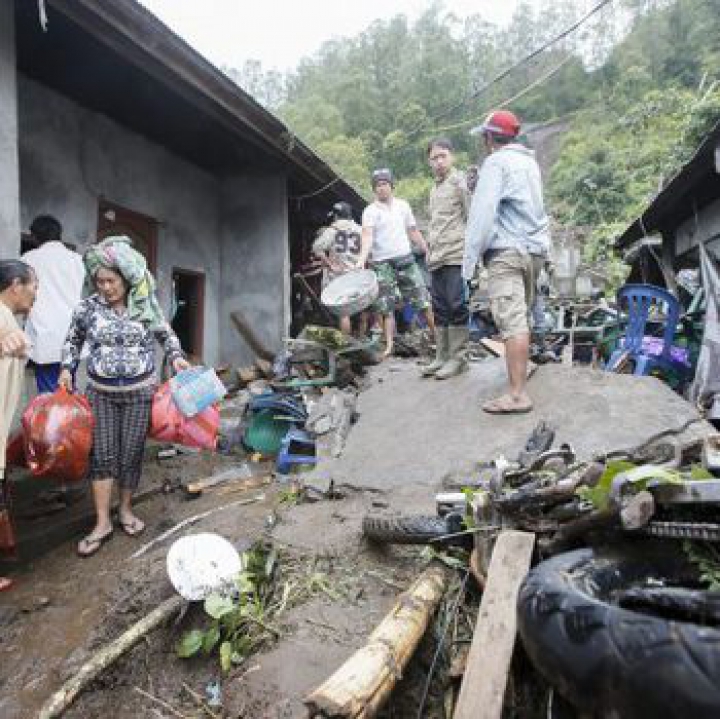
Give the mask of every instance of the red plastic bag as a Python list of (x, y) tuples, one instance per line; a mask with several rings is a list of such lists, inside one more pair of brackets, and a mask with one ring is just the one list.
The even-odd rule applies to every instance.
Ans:
[(39, 477), (49, 477), (62, 481), (78, 481), (84, 478), (87, 473), (94, 425), (94, 418), (88, 400), (83, 396), (69, 393), (62, 387), (52, 394), (41, 394), (31, 401), (22, 417), (27, 465), (33, 475)]
[(11, 435), (7, 442), (6, 451), (6, 467), (26, 467), (27, 465), (25, 454), (25, 444), (23, 430), (19, 429)]
[(219, 410), (214, 405), (191, 417), (185, 417), (180, 411), (173, 400), (169, 383), (164, 383), (156, 392), (153, 398), (150, 437), (160, 441), (180, 444), (186, 446), (212, 450), (216, 447), (220, 421)]

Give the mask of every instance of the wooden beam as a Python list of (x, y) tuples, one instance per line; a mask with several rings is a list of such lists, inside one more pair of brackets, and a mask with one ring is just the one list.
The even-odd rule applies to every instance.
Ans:
[(505, 690), (516, 638), (516, 606), (519, 587), (530, 566), (535, 539), (535, 534), (519, 531), (505, 531), (500, 534), (494, 548), (472, 642), (454, 719), (501, 719)]

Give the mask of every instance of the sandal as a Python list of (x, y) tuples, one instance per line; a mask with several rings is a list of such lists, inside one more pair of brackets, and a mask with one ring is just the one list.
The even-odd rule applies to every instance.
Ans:
[[(79, 543), (77, 547), (77, 553), (79, 557), (86, 558), (96, 554), (104, 544), (112, 539), (114, 533), (111, 529), (108, 533), (101, 537), (94, 537), (91, 535), (84, 537)], [(80, 547), (84, 545), (84, 546), (86, 548), (84, 552)]]
[(523, 414), (531, 412), (533, 408), (532, 402), (522, 402), (515, 399), (510, 395), (504, 395), (485, 403), (482, 407), (483, 411), (492, 414)]
[(120, 525), (123, 532), (128, 536), (133, 537), (141, 535), (145, 529), (145, 525), (139, 518), (135, 517), (133, 519), (127, 522), (120, 520)]

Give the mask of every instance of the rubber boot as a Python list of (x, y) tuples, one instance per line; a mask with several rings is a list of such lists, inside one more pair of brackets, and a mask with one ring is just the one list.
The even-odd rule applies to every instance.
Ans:
[(468, 347), (469, 331), (467, 326), (454, 326), (448, 328), (448, 349), (449, 357), (447, 361), (439, 370), (435, 372), (435, 378), (439, 380), (447, 379), (460, 374), (467, 369), (468, 365), (467, 353)]
[(448, 345), (448, 327), (443, 327), (437, 326), (435, 330), (436, 354), (434, 361), (430, 364), (422, 369), (421, 377), (431, 377), (446, 363), (449, 358)]

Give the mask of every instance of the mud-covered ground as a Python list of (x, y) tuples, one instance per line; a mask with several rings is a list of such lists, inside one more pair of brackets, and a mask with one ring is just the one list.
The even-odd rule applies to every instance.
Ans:
[[(0, 595), (0, 718), (31, 719), (49, 696), (94, 653), (173, 594), (165, 569), (166, 554), (174, 538), (195, 532), (217, 532), (243, 550), (262, 538), (279, 549), (278, 578), (320, 572), (326, 586), (272, 619), (279, 636), (224, 676), (215, 657), (177, 658), (175, 646), (183, 631), (201, 623), (201, 609), (195, 606), (182, 617), (151, 634), (91, 685), (64, 715), (71, 719), (159, 717), (237, 717), (256, 719), (307, 716), (301, 699), (331, 674), (367, 637), (425, 563), (417, 549), (388, 548), (381, 551), (367, 544), (361, 535), (361, 519), (368, 510), (426, 514), (434, 511), (434, 492), (442, 487), (443, 476), (469, 476), (478, 461), (518, 451), (534, 425), (545, 418), (558, 428), (557, 440), (571, 442), (582, 457), (594, 450), (633, 446), (658, 430), (678, 426), (695, 412), (656, 380), (542, 367), (529, 386), (539, 408), (529, 416), (493, 418), (480, 414), (476, 402), (503, 387), (505, 373), (501, 363), (485, 362), (451, 383), (422, 383), (412, 363), (391, 363), (377, 369), (358, 401), (359, 421), (352, 429), (342, 459), (326, 463), (309, 480), (324, 489), (331, 478), (341, 498), (294, 505), (287, 502), (287, 487), (272, 485), (228, 495), (218, 488), (188, 502), (180, 491), (153, 496), (137, 508), (148, 527), (142, 538), (129, 538), (119, 532), (96, 556), (83, 560), (76, 557), (74, 536), (16, 573), (17, 587)], [(437, 646), (435, 633), (444, 626), (442, 614), (430, 629), (402, 683), (384, 710), (384, 719), (414, 717)], [(243, 460), (220, 456), (184, 455), (170, 460), (148, 462), (146, 481), (152, 487), (169, 477), (188, 481)], [(220, 510), (177, 534), (138, 559), (129, 556), (141, 545), (186, 518), (215, 508)], [(438, 668), (441, 679), (427, 688), (428, 700), (421, 716), (439, 719), (451, 688), (445, 667)], [(219, 681), (222, 691), (222, 709), (202, 707), (207, 686)], [(240, 499), (258, 498), (258, 502), (221, 509)]]
[[(201, 610), (195, 606), (179, 621), (153, 633), (105, 673), (64, 715), (71, 718), (115, 717), (119, 719), (152, 716), (209, 716), (190, 691), (204, 697), (208, 683), (221, 682), (224, 709), (215, 711), (219, 717), (304, 717), (303, 694), (330, 675), (365, 639), (393, 603), (398, 593), (410, 584), (421, 561), (417, 549), (379, 551), (363, 542), (359, 526), (364, 513), (380, 501), (378, 492), (343, 491), (343, 498), (288, 506), (285, 489), (270, 485), (240, 493), (205, 492), (201, 498), (188, 502), (180, 492), (156, 496), (137, 508), (148, 527), (142, 538), (128, 538), (120, 532), (96, 555), (83, 561), (74, 554), (74, 541), (68, 541), (22, 570), (13, 591), (0, 596), (0, 715), (5, 719), (24, 719), (36, 716), (41, 704), (90, 656), (174, 593), (165, 571), (166, 553), (175, 536), (139, 558), (129, 557), (140, 546), (187, 517), (246, 498), (261, 498), (258, 502), (219, 511), (175, 535), (204, 531), (218, 532), (243, 550), (260, 538), (270, 542), (279, 550), (278, 573), (320, 572), (329, 587), (279, 615), (274, 622), (282, 634), (247, 661), (223, 677), (216, 657), (179, 659), (174, 648), (183, 630), (202, 624)], [(206, 475), (211, 466), (198, 455), (170, 460), (181, 478)]]

